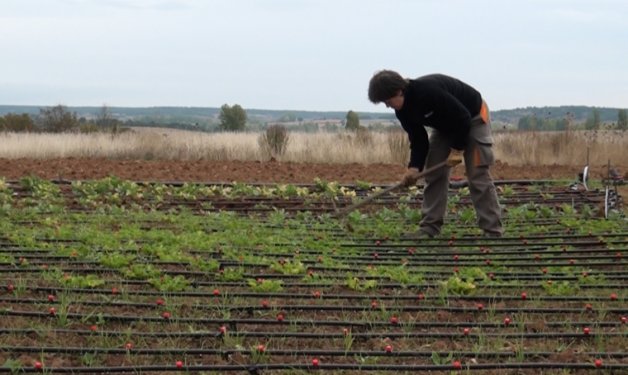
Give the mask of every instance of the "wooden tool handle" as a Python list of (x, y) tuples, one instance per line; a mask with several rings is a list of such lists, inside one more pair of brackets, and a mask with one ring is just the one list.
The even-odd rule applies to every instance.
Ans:
[[(367, 204), (381, 196), (393, 191), (403, 186), (402, 182), (399, 182), (371, 195), (352, 205), (346, 207), (338, 212), (335, 216), (338, 217), (342, 217), (355, 210)], [(448, 164), (444, 161), (437, 164), (420, 172), (417, 177), (420, 178), (427, 174), (432, 172)]]

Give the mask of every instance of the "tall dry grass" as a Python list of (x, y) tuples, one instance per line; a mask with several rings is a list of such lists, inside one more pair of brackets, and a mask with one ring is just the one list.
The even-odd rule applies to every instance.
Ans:
[(605, 165), (609, 160), (618, 165), (628, 165), (628, 132), (608, 130), (609, 131), (573, 131), (551, 132), (530, 132), (500, 133), (494, 134), (494, 148), (497, 159), (512, 165), (563, 165), (582, 166), (588, 163), (592, 165)]
[[(69, 157), (86, 158), (190, 160), (267, 160), (268, 152), (259, 145), (259, 133), (204, 133), (163, 129), (144, 129), (140, 131), (123, 133), (113, 137), (109, 134), (72, 134), (0, 133), (0, 158), (37, 158), (41, 159)], [(605, 131), (592, 132), (572, 131), (568, 132), (515, 132), (494, 134), (495, 143), (494, 150), (498, 160), (513, 165), (564, 165), (583, 166), (587, 161), (587, 149), (590, 164), (604, 164), (609, 160), (618, 165), (628, 165), (628, 132)], [(371, 132), (362, 130), (357, 132), (325, 133), (289, 133), (290, 141), (285, 150), (277, 159), (284, 161), (324, 163), (374, 163), (407, 164), (408, 144), (403, 132)]]

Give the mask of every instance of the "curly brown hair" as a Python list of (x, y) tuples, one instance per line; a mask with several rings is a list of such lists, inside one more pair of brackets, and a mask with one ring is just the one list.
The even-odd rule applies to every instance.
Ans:
[(404, 92), (409, 82), (398, 73), (391, 70), (380, 70), (374, 74), (369, 83), (368, 95), (370, 102), (377, 104), (393, 97), (400, 91)]

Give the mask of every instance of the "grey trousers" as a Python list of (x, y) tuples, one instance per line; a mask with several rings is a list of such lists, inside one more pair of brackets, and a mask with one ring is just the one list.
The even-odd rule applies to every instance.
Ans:
[[(501, 220), (501, 212), (496, 191), (489, 172), (489, 166), (494, 164), (494, 156), (492, 150), (492, 141), (490, 123), (485, 124), (479, 115), (473, 119), (467, 142), (467, 146), (464, 151), (464, 161), (471, 197), (478, 220), (478, 225), (488, 235), (501, 235), (503, 232)], [(425, 176), (425, 184), (420, 230), (434, 236), (440, 233), (447, 206), (447, 196), (449, 184), (450, 167), (443, 167)], [(447, 159), (450, 151), (450, 143), (444, 135), (435, 130), (430, 137), (430, 146), (426, 161), (426, 169)]]

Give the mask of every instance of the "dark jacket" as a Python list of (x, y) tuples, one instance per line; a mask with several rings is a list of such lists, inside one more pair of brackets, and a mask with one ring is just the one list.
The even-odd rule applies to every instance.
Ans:
[(471, 119), (479, 113), (482, 105), (482, 98), (480, 93), (472, 87), (455, 78), (440, 74), (431, 74), (411, 80), (404, 92), (404, 106), (395, 112), (404, 130), (408, 133), (411, 149), (410, 161), (408, 166), (423, 170), (429, 147), (428, 135), (425, 126), (429, 126), (451, 140), (450, 147), (460, 150), (464, 149), (471, 124)]

